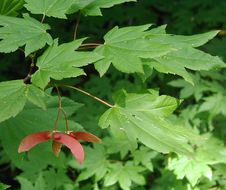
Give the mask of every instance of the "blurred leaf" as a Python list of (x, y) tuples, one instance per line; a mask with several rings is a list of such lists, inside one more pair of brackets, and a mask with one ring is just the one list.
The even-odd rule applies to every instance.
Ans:
[(208, 111), (210, 111), (210, 114), (213, 116), (221, 113), (222, 114), (226, 116), (226, 96), (224, 94), (220, 93), (215, 93), (217, 94), (213, 94), (212, 96), (202, 98), (204, 99), (204, 103), (203, 103), (200, 105), (199, 112)]
[(153, 171), (153, 165), (151, 161), (154, 158), (158, 155), (158, 153), (149, 149), (149, 148), (142, 146), (132, 154), (133, 156), (134, 163), (137, 165), (141, 163), (143, 166), (147, 168), (151, 171)]
[(144, 185), (145, 183), (145, 178), (140, 174), (143, 170), (144, 172), (144, 168), (140, 166), (135, 166), (131, 163), (133, 162), (128, 162), (124, 165), (121, 163), (110, 164), (110, 170), (105, 177), (104, 182), (104, 186), (110, 186), (118, 182), (120, 186), (123, 190), (130, 190), (130, 188), (133, 182), (139, 185)]
[(211, 134), (207, 134), (202, 136), (209, 136), (206, 140), (201, 143), (196, 150), (195, 156), (197, 160), (203, 163), (211, 165), (216, 164), (222, 163), (226, 163), (226, 148), (223, 142), (220, 140), (216, 138), (211, 136)]
[(5, 190), (9, 188), (10, 186), (7, 185), (0, 182), (0, 190)]
[(203, 81), (198, 74), (194, 75), (190, 74), (194, 83), (194, 85), (191, 84), (182, 79), (178, 79), (173, 81), (171, 81), (168, 83), (169, 85), (177, 88), (181, 88), (180, 93), (180, 98), (184, 99), (190, 97), (190, 96), (194, 96), (196, 100), (197, 101), (201, 99), (203, 95), (204, 92), (211, 90)]
[(39, 174), (39, 176), (36, 181), (34, 185), (33, 187), (33, 185), (29, 180), (23, 177), (19, 176), (17, 178), (21, 185), (21, 190), (39, 190), (44, 189), (42, 190), (46, 189), (46, 187), (44, 179), (41, 174), (40, 176)]
[(86, 158), (84, 162), (84, 166), (86, 169), (80, 173), (80, 174), (77, 179), (77, 181), (82, 181), (87, 179), (94, 175), (95, 175), (95, 180), (98, 181), (103, 178), (106, 174), (108, 170), (107, 167), (108, 167), (108, 163), (106, 159), (106, 153), (104, 148), (100, 145), (94, 145), (94, 148), (87, 147), (85, 150), (87, 155), (93, 155), (91, 156)]
[(188, 190), (187, 185), (182, 182), (184, 181), (176, 179), (176, 177), (173, 173), (169, 171), (164, 169), (164, 170), (161, 171), (161, 175), (159, 179), (158, 177), (154, 182), (152, 189), (155, 190), (163, 190), (161, 189), (168, 190)]
[[(56, 189), (61, 187), (65, 184), (68, 183), (72, 182), (71, 181), (67, 175), (66, 170), (67, 169), (63, 169), (59, 168), (56, 170), (53, 168), (52, 168), (48, 170), (43, 172), (43, 178), (45, 179), (46, 187), (45, 189), (51, 190), (52, 189)], [(61, 180), (56, 180), (56, 179), (60, 179)]]
[(212, 179), (212, 171), (210, 167), (204, 163), (200, 161), (197, 161), (193, 159), (190, 159), (184, 156), (180, 156), (177, 158), (169, 159), (168, 167), (169, 169), (174, 171), (174, 173), (177, 177), (177, 179), (184, 179), (182, 178), (186, 177), (193, 187), (194, 186), (198, 183), (198, 181), (202, 176), (204, 176), (210, 180)]
[(126, 138), (119, 138), (118, 136), (118, 138), (114, 136), (115, 137), (108, 137), (104, 138), (103, 144), (107, 147), (107, 153), (110, 154), (118, 153), (119, 151), (121, 158), (122, 160), (129, 152), (130, 151), (135, 149), (137, 147), (134, 147), (132, 143)]
[(15, 16), (17, 15), (19, 10), (23, 7), (24, 1), (25, 0), (1, 0), (0, 3), (0, 14), (3, 15), (11, 16)]

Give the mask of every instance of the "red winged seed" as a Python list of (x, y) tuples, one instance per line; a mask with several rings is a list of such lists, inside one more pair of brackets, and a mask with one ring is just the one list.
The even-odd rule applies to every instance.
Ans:
[(61, 150), (62, 144), (54, 140), (53, 140), (52, 144), (52, 148), (54, 155), (58, 157)]
[(83, 140), (88, 142), (92, 142), (101, 143), (101, 139), (100, 139), (96, 136), (92, 134), (87, 132), (83, 132), (79, 131), (80, 132), (70, 132), (70, 134), (68, 134), (78, 140)]
[(47, 141), (51, 139), (51, 132), (49, 131), (46, 131), (42, 132), (34, 133), (25, 137), (21, 142), (19, 146), (18, 151), (19, 153), (23, 152), (28, 151), (35, 146), (40, 143)]
[(64, 144), (66, 146), (70, 149), (72, 153), (80, 163), (81, 164), (83, 163), (84, 159), (84, 151), (82, 146), (77, 140), (70, 136), (66, 134), (58, 132), (54, 132), (56, 133), (53, 133), (53, 138), (56, 142)]

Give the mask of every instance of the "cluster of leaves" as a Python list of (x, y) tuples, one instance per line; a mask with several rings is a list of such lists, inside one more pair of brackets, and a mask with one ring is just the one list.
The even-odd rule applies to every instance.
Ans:
[[(135, 189), (207, 189), (212, 187), (225, 188), (225, 173), (226, 149), (223, 142), (226, 132), (223, 128), (226, 114), (225, 106), (226, 92), (223, 86), (225, 79), (223, 71), (225, 64), (222, 59), (202, 51), (200, 47), (216, 36), (220, 32), (216, 30), (205, 33), (187, 36), (166, 34), (166, 24), (155, 28), (150, 24), (122, 27), (114, 27), (105, 34), (103, 43), (85, 43), (88, 37), (75, 39), (78, 25), (76, 24), (73, 41), (59, 44), (60, 38), (54, 39), (54, 28), (50, 24), (43, 24), (51, 17), (58, 19), (66, 19), (77, 14), (87, 16), (102, 16), (101, 9), (135, 0), (115, 0), (111, 1), (97, 0), (84, 1), (80, 0), (13, 0), (4, 0), (0, 5), (0, 52), (7, 53), (22, 50), (26, 59), (30, 61), (30, 71), (24, 79), (5, 81), (0, 83), (0, 141), (5, 159), (0, 160), (1, 165), (10, 162), (11, 167), (19, 169), (20, 174), (15, 177), (20, 184), (22, 190), (57, 189), (71, 190), (76, 189)], [(18, 146), (23, 137), (31, 133), (50, 130), (54, 127), (54, 120), (58, 121), (59, 130), (63, 130), (65, 119), (67, 127), (76, 131), (86, 130), (102, 136), (103, 141), (101, 145), (85, 146), (86, 157), (85, 163), (81, 166), (65, 149), (57, 159), (50, 151), (50, 143), (42, 144), (25, 154), (17, 154)], [(178, 99), (168, 95), (160, 95), (160, 91), (153, 88), (163, 86), (167, 88), (180, 88), (180, 94)], [(64, 94), (70, 94), (70, 98), (63, 98), (59, 105), (59, 100), (54, 94), (54, 90), (57, 85)], [(88, 68), (95, 68), (101, 77), (94, 75), (89, 76), (88, 81), (85, 76)], [(167, 83), (162, 81), (165, 77), (173, 75), (180, 77)], [(86, 99), (84, 95), (90, 96), (104, 105)], [(64, 118), (58, 117), (61, 108), (68, 117)], [(156, 87), (152, 83), (160, 80), (162, 84)], [(0, 188), (5, 189), (9, 187), (0, 182)], [(67, 84), (83, 86), (84, 90)], [(73, 89), (82, 92), (83, 95), (74, 92)], [(85, 91), (86, 90), (98, 96), (98, 98)], [(115, 104), (111, 104), (101, 99), (105, 99)], [(175, 111), (179, 105), (181, 110)], [(110, 108), (106, 111), (106, 105)], [(155, 176), (157, 172), (160, 177)]]

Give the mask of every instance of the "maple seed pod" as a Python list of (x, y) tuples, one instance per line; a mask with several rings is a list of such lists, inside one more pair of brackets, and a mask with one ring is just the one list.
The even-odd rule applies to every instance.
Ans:
[(56, 142), (58, 141), (53, 140), (52, 144), (52, 148), (54, 155), (58, 157), (61, 151), (62, 143)]
[(54, 132), (52, 136), (54, 140), (55, 141), (59, 143), (63, 144), (70, 149), (72, 153), (79, 162), (81, 164), (83, 163), (85, 155), (84, 156), (84, 151), (82, 146), (77, 140), (70, 136), (66, 134), (58, 132)]
[(79, 131), (80, 132), (71, 132), (68, 134), (78, 140), (83, 140), (89, 142), (101, 143), (102, 142), (101, 139), (100, 139), (96, 136), (92, 134), (87, 132), (83, 132)]
[(29, 135), (24, 138), (21, 142), (19, 146), (18, 151), (19, 153), (23, 152), (28, 151), (36, 145), (49, 140), (51, 139), (53, 140), (52, 144), (52, 148), (53, 152), (58, 157), (61, 150), (62, 145), (64, 145), (69, 148), (72, 153), (74, 156), (79, 162), (81, 164), (83, 163), (85, 155), (84, 156), (84, 151), (82, 146), (78, 140), (82, 140), (90, 142), (95, 142), (100, 143), (101, 141), (99, 138), (94, 135), (90, 133), (84, 132), (78, 132), (68, 131), (65, 133), (60, 132), (56, 131), (43, 131), (45, 132), (40, 132)]
[(51, 132), (49, 131), (46, 131), (42, 132), (34, 133), (25, 137), (21, 142), (18, 149), (18, 153), (19, 153), (23, 152), (28, 151), (35, 146), (40, 143), (45, 142), (51, 139)]

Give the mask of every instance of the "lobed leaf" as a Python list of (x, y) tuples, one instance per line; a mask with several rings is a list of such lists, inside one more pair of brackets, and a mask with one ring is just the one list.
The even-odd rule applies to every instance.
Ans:
[(0, 15), (0, 26), (4, 26), (0, 28), (0, 39), (2, 39), (2, 41), (0, 41), (0, 52), (2, 52), (7, 53), (12, 52), (25, 45), (25, 55), (28, 56), (29, 54), (42, 48), (47, 44), (51, 44), (52, 43), (52, 39), (50, 35), (45, 31), (51, 28), (47, 24), (43, 24), (26, 14), (23, 18), (19, 18)]
[[(130, 139), (137, 139), (145, 145), (159, 152), (166, 153), (171, 151), (176, 153), (189, 155), (192, 151), (191, 147), (186, 143), (199, 139), (191, 131), (185, 128), (180, 126), (174, 125), (164, 117), (171, 113), (175, 108), (175, 101), (171, 101), (167, 102), (172, 104), (167, 106), (163, 102), (159, 101), (163, 97), (156, 97), (156, 95), (145, 95), (127, 94), (125, 100), (125, 107), (115, 106), (107, 111), (100, 117), (99, 125), (103, 128), (110, 126), (114, 130), (119, 129), (125, 132)], [(142, 99), (142, 95), (144, 97), (153, 98), (160, 99), (153, 102), (152, 101), (146, 102), (147, 98)], [(170, 97), (164, 97), (169, 100), (170, 100)]]
[(56, 39), (53, 44), (53, 45), (46, 50), (43, 55), (39, 57), (37, 61), (37, 65), (39, 69), (32, 77), (32, 83), (38, 86), (43, 89), (44, 89), (49, 82), (51, 77), (52, 78), (58, 80), (60, 80), (64, 78), (76, 77), (85, 74), (83, 70), (77, 67), (79, 67), (84, 66), (89, 64), (102, 58), (102, 56), (92, 52), (81, 52), (75, 51), (81, 44), (82, 43), (84, 39), (80, 39), (72, 42), (62, 44), (58, 46), (58, 43)]
[(72, 0), (38, 0), (40, 1), (34, 0), (25, 0), (26, 4), (24, 5), (31, 13), (36, 14), (42, 14), (51, 17), (61, 18), (66, 19), (66, 15), (65, 15), (68, 9), (70, 8), (74, 1)]
[(219, 32), (219, 30), (209, 31), (211, 32), (206, 32), (201, 34), (197, 34), (188, 36), (182, 35), (166, 34), (165, 29), (166, 25), (165, 25), (158, 27), (147, 32), (147, 38), (148, 38), (152, 41), (157, 41), (166, 44), (170, 44), (176, 47), (189, 47), (187, 46), (193, 47), (197, 47), (201, 46), (205, 44), (210, 40), (214, 38)]
[(14, 80), (12, 81), (1, 82), (0, 85), (0, 103), (1, 101), (0, 108), (0, 122), (1, 122), (11, 117), (15, 117), (18, 113), (22, 111), (25, 105), (26, 101), (30, 101), (31, 102), (37, 106), (42, 108), (45, 109), (45, 103), (43, 99), (45, 96), (44, 92), (42, 90), (31, 84), (26, 84), (21, 80)]
[(212, 56), (199, 50), (189, 47), (185, 47), (187, 48), (182, 48), (176, 51), (171, 52), (164, 56), (156, 58), (150, 61), (147, 61), (146, 64), (150, 66), (152, 68), (154, 68), (160, 72), (164, 73), (168, 73), (175, 74), (182, 76), (186, 81), (192, 83), (193, 85), (193, 81), (192, 78), (189, 73), (185, 68), (196, 71), (203, 70), (214, 70), (225, 67), (225, 63), (218, 57), (216, 56)]
[(109, 172), (106, 174), (104, 182), (104, 186), (110, 186), (118, 182), (119, 182), (120, 187), (124, 190), (129, 190), (133, 182), (139, 185), (143, 185), (145, 184), (145, 180), (143, 176), (143, 175), (139, 174), (145, 169), (143, 167), (139, 166), (135, 166), (130, 162), (126, 162), (125, 166), (124, 166), (120, 163), (111, 164), (110, 167)]
[(215, 36), (216, 36), (219, 31), (215, 31), (189, 36), (166, 34), (164, 25), (150, 30), (147, 29), (152, 25), (143, 25), (141, 26), (136, 26), (120, 28), (116, 27), (109, 31), (104, 37), (105, 43), (97, 47), (94, 51), (105, 57), (95, 63), (95, 67), (101, 76), (107, 72), (111, 64), (119, 71), (127, 73), (139, 73), (144, 79), (151, 75), (153, 69), (163, 73), (167, 73), (179, 75), (192, 84), (193, 84), (192, 78), (186, 69), (197, 71), (204, 70), (214, 70), (224, 68), (225, 64), (219, 57), (210, 55), (194, 48), (202, 45), (206, 43)]
[[(188, 179), (192, 186), (195, 186), (198, 182), (199, 179), (203, 176), (204, 176), (210, 180), (212, 179), (212, 170), (209, 166), (204, 163), (191, 159), (186, 158), (188, 157), (180, 156), (182, 157), (171, 159), (169, 159), (168, 169), (173, 170), (177, 177), (177, 179), (182, 179), (185, 177)], [(195, 171), (194, 169), (195, 167)]]
[(95, 63), (95, 68), (97, 69), (101, 76), (106, 72), (112, 63), (116, 69), (122, 72), (128, 73), (132, 73), (136, 72), (143, 73), (143, 65), (142, 58), (151, 58), (158, 57), (164, 55), (173, 50), (173, 48), (166, 44), (162, 44), (157, 42), (152, 42), (145, 38), (145, 31), (152, 25), (144, 25), (140, 26), (134, 26), (122, 28), (115, 27), (104, 36), (105, 42), (104, 44), (96, 48), (95, 52), (105, 57), (101, 60), (100, 60)]
[(102, 14), (100, 9), (103, 8), (109, 8), (115, 5), (120, 4), (126, 2), (136, 2), (136, 0), (113, 0), (109, 1), (103, 0), (76, 0), (72, 1), (74, 2), (71, 7), (68, 11), (69, 15), (70, 14), (80, 11), (85, 15), (88, 16), (101, 16)]

